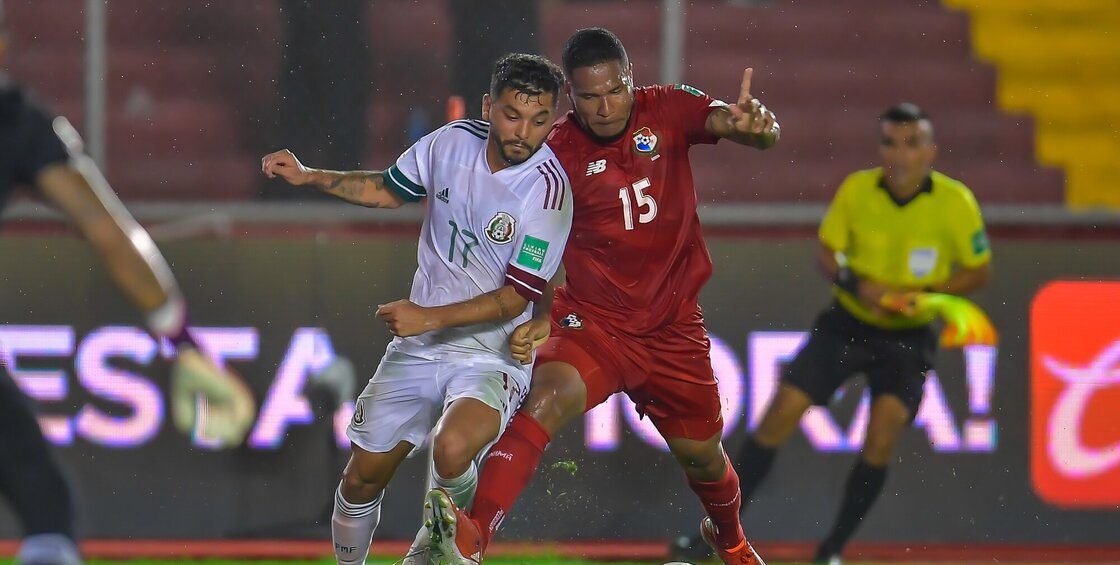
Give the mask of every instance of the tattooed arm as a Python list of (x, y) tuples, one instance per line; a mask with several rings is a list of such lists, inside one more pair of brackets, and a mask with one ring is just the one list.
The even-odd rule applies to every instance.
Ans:
[(373, 208), (398, 208), (405, 201), (386, 187), (382, 171), (333, 171), (306, 167), (287, 149), (268, 154), (262, 158), (262, 172), (270, 178), (280, 177), (289, 183), (296, 186), (311, 185), (323, 192), (344, 200), (350, 203)]

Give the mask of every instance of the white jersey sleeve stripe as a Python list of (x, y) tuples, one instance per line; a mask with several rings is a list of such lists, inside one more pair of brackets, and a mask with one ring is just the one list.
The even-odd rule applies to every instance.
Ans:
[(533, 288), (527, 284), (518, 280), (507, 273), (506, 280), (512, 282), (516, 291), (530, 302), (536, 302), (543, 297), (543, 292)]
[[(528, 300), (535, 302), (543, 296), (543, 292), (547, 284), (546, 280), (523, 270), (512, 264), (508, 264), (505, 275), (507, 280), (516, 283), (515, 289), (524, 297)], [(532, 295), (526, 292), (531, 291)]]

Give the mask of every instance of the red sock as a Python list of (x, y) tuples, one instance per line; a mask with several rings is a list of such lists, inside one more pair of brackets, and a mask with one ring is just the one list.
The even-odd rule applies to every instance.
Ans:
[(713, 482), (701, 482), (688, 477), (688, 483), (690, 487), (697, 495), (716, 528), (716, 542), (722, 549), (732, 549), (745, 540), (739, 517), (741, 502), (741, 496), (738, 477), (728, 460), (724, 476), (720, 480)]
[(518, 496), (529, 483), (551, 438), (548, 432), (533, 418), (519, 411), (512, 419), (506, 431), (488, 453), (480, 475), (475, 499), (469, 515), (478, 522), (482, 536), (482, 547), (485, 549)]

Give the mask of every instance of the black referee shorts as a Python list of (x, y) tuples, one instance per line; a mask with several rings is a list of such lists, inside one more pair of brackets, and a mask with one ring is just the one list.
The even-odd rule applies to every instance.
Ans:
[(913, 329), (889, 330), (878, 328), (860, 321), (835, 302), (831, 307), (818, 316), (807, 342), (785, 369), (782, 380), (806, 393), (816, 405), (827, 405), (837, 389), (848, 379), (858, 373), (866, 374), (873, 399), (886, 393), (898, 397), (910, 410), (911, 420), (915, 417), (922, 398), (926, 372), (932, 369), (937, 343), (933, 330), (928, 326)]

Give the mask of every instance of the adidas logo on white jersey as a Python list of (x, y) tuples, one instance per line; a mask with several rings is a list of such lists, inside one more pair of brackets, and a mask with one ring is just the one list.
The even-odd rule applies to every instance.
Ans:
[(437, 199), (445, 203), (449, 203), (449, 187), (446, 187), (437, 193)]
[(606, 159), (602, 159), (595, 161), (588, 163), (587, 171), (585, 176), (589, 176), (600, 173), (606, 170), (607, 163)]

